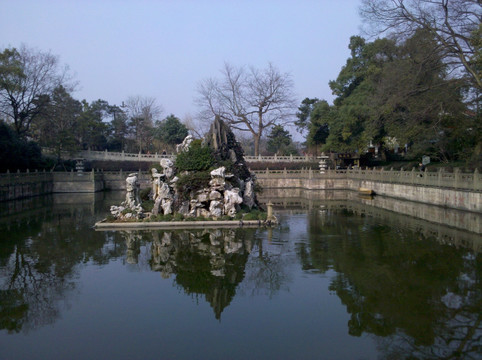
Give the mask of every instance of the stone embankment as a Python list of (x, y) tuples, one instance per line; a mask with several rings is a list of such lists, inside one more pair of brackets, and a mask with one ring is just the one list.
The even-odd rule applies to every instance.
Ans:
[(265, 188), (274, 189), (278, 188), (291, 189), (322, 190), (348, 190), (357, 191), (361, 188), (371, 190), (378, 195), (452, 208), (477, 212), (482, 212), (482, 177), (477, 170), (472, 173), (462, 173), (457, 171), (453, 173), (448, 173), (441, 171), (435, 172), (404, 171), (366, 170), (362, 169), (342, 170), (328, 170), (323, 173), (310, 170), (275, 170), (267, 170), (265, 171), (255, 171), (258, 183)]
[[(275, 189), (279, 188), (290, 189), (321, 190), (347, 190), (356, 191), (360, 188), (371, 189), (378, 195), (469, 211), (482, 212), (482, 177), (477, 170), (472, 173), (462, 173), (457, 171), (453, 173), (439, 172), (400, 171), (370, 170), (357, 169), (349, 170), (328, 170), (323, 173), (312, 170), (267, 170), (255, 171), (258, 182), (263, 188)], [(69, 192), (93, 192), (105, 190), (125, 190), (126, 172), (102, 172), (78, 173), (72, 172), (60, 173), (36, 172), (0, 174), (0, 201), (18, 199), (50, 193)], [(139, 178), (141, 188), (150, 186), (150, 173), (141, 171)]]

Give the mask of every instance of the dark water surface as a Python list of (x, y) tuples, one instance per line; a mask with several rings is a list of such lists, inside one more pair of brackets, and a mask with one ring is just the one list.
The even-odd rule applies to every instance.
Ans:
[(274, 229), (234, 229), (114, 232), (93, 231), (92, 225), (105, 216), (110, 205), (117, 202), (123, 194), (108, 193), (92, 195), (58, 195), (0, 204), (0, 359), (429, 359), (448, 358), (481, 359), (482, 307), (480, 234), (422, 221), (383, 210), (376, 211), (357, 201), (323, 201), (307, 206), (286, 207), (275, 210), (282, 224)]

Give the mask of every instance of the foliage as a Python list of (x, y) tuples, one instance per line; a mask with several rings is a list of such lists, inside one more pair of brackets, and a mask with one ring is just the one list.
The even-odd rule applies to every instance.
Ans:
[(139, 195), (140, 198), (142, 202), (149, 200), (149, 196), (151, 192), (151, 188), (145, 188), (140, 190)]
[(43, 164), (40, 147), (35, 142), (26, 140), (19, 137), (17, 133), (7, 124), (1, 121), (0, 122), (0, 172), (6, 172), (7, 170), (14, 171), (18, 169), (23, 170), (29, 169), (31, 170), (40, 168)]
[(82, 113), (82, 106), (80, 102), (72, 98), (72, 97), (62, 85), (53, 90), (50, 101), (45, 107), (44, 111), (39, 115), (37, 121), (32, 126), (33, 136), (41, 146), (54, 149), (58, 159), (61, 159), (61, 151), (71, 151), (78, 150), (79, 146), (76, 136), (78, 132), (79, 119)]
[(263, 221), (267, 219), (267, 213), (263, 211), (258, 209), (255, 209), (245, 214), (244, 213), (243, 220), (261, 220)]
[(26, 137), (29, 133), (31, 124), (44, 112), (51, 99), (50, 97), (55, 89), (62, 85), (66, 88), (71, 87), (67, 83), (67, 74), (65, 69), (59, 69), (59, 58), (47, 52), (40, 52), (23, 46), (18, 49), (12, 48), (6, 48), (0, 55), (0, 113), (6, 116), (12, 123), (17, 134), (22, 137)]
[(316, 98), (313, 99), (305, 98), (302, 102), (298, 109), (300, 111), (296, 114), (299, 120), (295, 123), (298, 127), (299, 131), (308, 130), (308, 133), (306, 138), (308, 146), (316, 146), (321, 144), (325, 144), (327, 138), (329, 134), (329, 126), (328, 124), (333, 116), (334, 111), (334, 107), (330, 106), (325, 100), (320, 100)]
[(184, 171), (203, 171), (207, 170), (213, 166), (215, 162), (215, 159), (211, 148), (206, 146), (202, 146), (201, 140), (194, 140), (190, 145), (189, 149), (178, 154), (175, 161), (175, 166), (180, 174)]
[[(335, 81), (330, 81), (330, 86), (336, 96), (333, 106), (320, 102), (318, 118), (330, 128), (323, 150), (364, 153), (369, 143), (384, 145), (387, 139), (396, 139), (401, 148), (405, 144), (409, 145), (412, 156), (419, 156), (423, 154), (446, 161), (470, 155), (480, 133), (475, 116), (468, 115), (467, 108), (463, 102), (460, 82), (448, 76), (447, 67), (440, 59), (439, 49), (431, 34), (423, 31), (419, 31), (400, 45), (390, 39), (378, 39), (370, 43), (357, 36), (352, 37), (349, 45), (351, 55)], [(308, 138), (314, 142), (314, 135)]]
[(366, 25), (372, 27), (367, 29), (369, 33), (376, 35), (385, 34), (394, 35), (398, 38), (410, 38), (420, 30), (423, 30), (431, 35), (440, 51), (437, 52), (437, 56), (440, 60), (449, 65), (454, 74), (462, 74), (475, 88), (482, 89), (482, 81), (480, 75), (480, 47), (476, 47), (479, 40), (480, 42), (481, 14), (482, 7), (480, 1), (469, 0), (443, 1), (424, 0), (408, 1), (364, 0), (361, 13)]
[(144, 221), (149, 222), (159, 222), (174, 221), (172, 220), (176, 221), (178, 220), (174, 220), (174, 215), (172, 214), (160, 214), (156, 215), (151, 215), (151, 217), (149, 218), (144, 220)]
[(156, 124), (157, 128), (155, 129), (155, 133), (154, 137), (164, 143), (170, 145), (175, 145), (181, 143), (188, 134), (188, 130), (186, 126), (175, 116), (172, 114), (161, 121), (157, 121)]
[(299, 119), (298, 120), (294, 122), (297, 127), (298, 131), (302, 132), (307, 129), (308, 129), (310, 116), (315, 104), (320, 101), (320, 100), (316, 98), (310, 99), (311, 98), (306, 98), (300, 103), (302, 104), (298, 107), (298, 111), (295, 116)]
[(88, 150), (86, 149), (97, 150), (105, 150), (107, 143), (107, 133), (108, 127), (104, 120), (108, 118), (108, 112), (110, 107), (107, 101), (99, 99), (90, 103), (84, 100), (82, 102), (82, 112), (78, 120), (76, 136), (81, 149)]
[(211, 179), (210, 173), (207, 171), (195, 171), (197, 172), (192, 172), (179, 176), (179, 180), (176, 182), (176, 186), (180, 194), (186, 198), (188, 198), (190, 193), (208, 187), (209, 183)]
[(180, 213), (176, 213), (173, 215), (173, 219), (171, 220), (176, 221), (183, 221), (184, 219), (184, 215)]
[(126, 150), (127, 139), (129, 132), (127, 121), (127, 115), (122, 108), (118, 106), (112, 105), (114, 106), (109, 105), (107, 112), (110, 115), (112, 115), (112, 119), (108, 127), (108, 131), (109, 135), (108, 139), (107, 148), (110, 151), (119, 151)]
[(153, 127), (154, 122), (158, 119), (162, 111), (161, 107), (156, 104), (156, 99), (151, 97), (131, 96), (126, 101), (126, 106), (128, 118), (129, 133), (132, 136), (138, 152), (154, 150), (151, 147), (154, 132)]
[(271, 129), (269, 136), (268, 134), (267, 150), (271, 152), (276, 154), (283, 155), (297, 154), (298, 152), (293, 143), (291, 135), (283, 126), (279, 125), (274, 125)]

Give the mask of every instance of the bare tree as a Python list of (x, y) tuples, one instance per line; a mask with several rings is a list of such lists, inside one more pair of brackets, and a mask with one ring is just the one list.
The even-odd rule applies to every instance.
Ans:
[(182, 122), (187, 128), (192, 136), (194, 136), (198, 138), (202, 138), (209, 130), (209, 128), (210, 124), (200, 119), (195, 119), (190, 115), (192, 114), (186, 114), (182, 120)]
[(247, 72), (244, 67), (236, 68), (226, 63), (222, 72), (223, 76), (220, 80), (211, 78), (202, 81), (198, 88), (199, 97), (196, 101), (201, 108), (200, 118), (205, 119), (211, 119), (215, 116), (219, 116), (224, 121), (234, 130), (250, 132), (253, 136), (255, 149), (255, 155), (259, 155), (259, 144), (265, 130), (276, 124), (286, 124), (294, 121), (294, 115), (296, 108), (296, 101), (293, 91), (293, 83), (289, 74), (280, 72), (270, 63), (267, 68), (260, 70), (251, 66)]
[(361, 14), (369, 26), (366, 31), (372, 34), (395, 34), (403, 39), (412, 36), (417, 29), (422, 28), (429, 31), (438, 42), (440, 47), (444, 50), (443, 55), (447, 63), (455, 69), (464, 69), (476, 88), (481, 89), (482, 85), (480, 75), (480, 45), (482, 10), (481, 0), (364, 0), (361, 9)]
[(0, 112), (13, 124), (17, 134), (24, 136), (28, 134), (31, 124), (45, 109), (49, 102), (51, 95), (55, 89), (61, 86), (69, 92), (73, 90), (75, 86), (68, 74), (68, 67), (60, 68), (59, 58), (48, 52), (41, 52), (22, 45), (18, 50), (14, 48), (4, 50), (0, 55)]
[(156, 99), (151, 97), (131, 96), (126, 100), (125, 104), (129, 120), (129, 125), (130, 129), (138, 148), (138, 151), (148, 150), (149, 145), (152, 144), (153, 132), (153, 125), (155, 120), (159, 120), (163, 111), (161, 106), (156, 104)]

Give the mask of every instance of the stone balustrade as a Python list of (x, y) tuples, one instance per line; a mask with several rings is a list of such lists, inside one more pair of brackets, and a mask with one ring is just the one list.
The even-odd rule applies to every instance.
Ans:
[[(123, 152), (96, 151), (86, 150), (73, 153), (63, 153), (63, 158), (82, 158), (88, 160), (117, 161), (158, 162), (163, 158), (167, 158), (174, 161), (176, 156), (173, 154), (168, 154), (164, 155), (155, 153), (156, 154), (129, 153)], [(319, 160), (314, 156), (309, 155), (299, 156), (290, 155), (288, 156), (280, 156), (276, 155), (272, 156), (244, 156), (246, 162), (316, 162)], [(52, 152), (47, 149), (43, 149), (43, 153), (48, 154)]]
[[(482, 212), (482, 175), (476, 170), (471, 173), (463, 173), (457, 170), (452, 173), (442, 171), (434, 172), (421, 172), (414, 169), (410, 171), (403, 171), (376, 169), (326, 170), (323, 174), (316, 170), (309, 169), (295, 170), (259, 170), (253, 171), (262, 187), (274, 189), (279, 188), (289, 189), (322, 190), (349, 190), (356, 191), (360, 188), (372, 189), (376, 194), (413, 201), (453, 208), (478, 212)], [(120, 190), (125, 189), (125, 179), (128, 173), (120, 171), (106, 172), (101, 171), (81, 172), (27, 172), (22, 173), (18, 172), (0, 174), (0, 201), (29, 197), (54, 192), (96, 192), (105, 189)], [(142, 187), (150, 187), (150, 172), (139, 172), (139, 181)]]
[(477, 169), (472, 173), (463, 173), (456, 169), (453, 173), (446, 172), (442, 169), (436, 172), (420, 172), (414, 168), (409, 171), (400, 170), (366, 169), (356, 168), (358, 169), (336, 170), (327, 169), (323, 174), (316, 170), (309, 169), (295, 170), (269, 170), (271, 169), (253, 171), (259, 179), (348, 179), (379, 182), (392, 184), (392, 183), (431, 187), (475, 191), (479, 192), (482, 191), (482, 176)]

